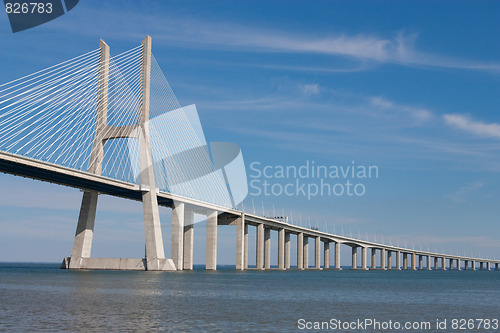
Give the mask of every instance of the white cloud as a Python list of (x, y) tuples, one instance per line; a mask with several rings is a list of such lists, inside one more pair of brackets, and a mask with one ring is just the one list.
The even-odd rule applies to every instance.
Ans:
[[(252, 52), (301, 53), (340, 56), (355, 60), (394, 63), (406, 66), (422, 66), (494, 71), (500, 71), (500, 63), (487, 63), (480, 61), (459, 59), (452, 57), (433, 54), (418, 50), (416, 46), (417, 34), (407, 34), (400, 32), (392, 36), (379, 36), (364, 33), (350, 34), (339, 32), (331, 32), (321, 35), (310, 35), (289, 30), (272, 29), (261, 27), (251, 28), (232, 22), (214, 22), (192, 18), (168, 16), (162, 12), (147, 15), (118, 10), (115, 6), (105, 7), (97, 8), (80, 8), (78, 17), (72, 16), (72, 20), (64, 19), (51, 22), (52, 27), (62, 27), (75, 33), (94, 36), (106, 31), (107, 35), (117, 39), (134, 40), (144, 37), (141, 31), (151, 34), (155, 42), (198, 49), (243, 50)], [(96, 24), (81, 30), (81, 25), (86, 25), (90, 16)], [(114, 19), (109, 22), (110, 15)]]
[(318, 84), (305, 84), (300, 87), (303, 94), (307, 96), (316, 95), (314, 94), (319, 94), (320, 90), (320, 89)]
[[(322, 37), (307, 35), (301, 35), (296, 33), (290, 34), (275, 30), (248, 29), (234, 24), (225, 24), (217, 25), (205, 22), (198, 22), (194, 24), (185, 25), (185, 28), (176, 35), (170, 34), (166, 35), (159, 33), (159, 38), (170, 42), (174, 41), (181, 42), (184, 46), (193, 47), (198, 47), (202, 45), (227, 49), (240, 48), (255, 52), (270, 52), (320, 54), (353, 58), (357, 60), (393, 63), (408, 66), (422, 66), (496, 71), (500, 71), (500, 64), (458, 59), (446, 56), (437, 55), (417, 50), (414, 45), (417, 38), (417, 34), (408, 34), (399, 33), (395, 38), (374, 36), (365, 34), (348, 35), (340, 33)], [(183, 22), (171, 28), (176, 29), (187, 23)]]
[(387, 110), (391, 110), (396, 112), (400, 112), (408, 114), (416, 120), (421, 121), (425, 121), (431, 119), (433, 116), (431, 112), (425, 109), (401, 104), (397, 104), (389, 100), (379, 97), (371, 97), (370, 100), (371, 105), (376, 106), (382, 109)]
[(454, 201), (457, 202), (461, 202), (465, 201), (467, 195), (478, 190), (484, 186), (484, 182), (475, 182), (464, 186), (454, 193), (448, 196)]
[(489, 124), (477, 121), (471, 120), (468, 116), (457, 114), (444, 114), (443, 118), (445, 122), (448, 126), (454, 127), (479, 136), (486, 137), (500, 138), (500, 124), (494, 123)]

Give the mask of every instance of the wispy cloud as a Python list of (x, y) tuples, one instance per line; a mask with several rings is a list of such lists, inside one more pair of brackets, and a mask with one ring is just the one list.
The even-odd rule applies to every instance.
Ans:
[[(187, 26), (173, 40), (182, 39), (184, 46), (198, 47), (203, 45), (213, 47), (246, 49), (245, 51), (260, 52), (298, 53), (339, 56), (365, 61), (373, 61), (381, 63), (393, 63), (408, 66), (423, 66), (492, 71), (500, 71), (500, 63), (489, 63), (473, 60), (466, 60), (448, 56), (429, 53), (416, 49), (417, 34), (405, 34), (401, 32), (397, 33), (395, 37), (383, 37), (362, 33), (350, 35), (339, 32), (323, 36), (288, 33), (276, 30), (249, 29), (235, 24), (215, 24), (204, 22), (198, 22)], [(160, 33), (158, 38), (168, 41), (172, 41), (172, 34), (164, 35)]]
[(425, 121), (430, 120), (433, 116), (432, 112), (426, 109), (422, 108), (400, 104), (394, 102), (381, 97), (371, 97), (370, 100), (371, 105), (378, 107), (382, 110), (386, 110), (395, 112), (404, 113), (409, 115), (416, 120), (421, 122)]
[(465, 201), (467, 196), (472, 193), (475, 192), (484, 186), (484, 182), (475, 182), (473, 183), (472, 183), (462, 187), (457, 191), (449, 195), (449, 196), (453, 201), (458, 202), (463, 202)]
[(485, 123), (473, 120), (469, 117), (464, 115), (458, 114), (446, 114), (442, 117), (447, 125), (480, 136), (485, 137), (500, 138), (500, 124), (494, 123)]
[[(414, 33), (395, 32), (392, 36), (383, 36), (367, 33), (347, 34), (341, 31), (331, 31), (320, 35), (316, 34), (312, 35), (295, 31), (265, 27), (250, 28), (234, 22), (214, 22), (183, 15), (182, 20), (171, 13), (160, 13), (139, 14), (129, 10), (120, 11), (116, 6), (103, 6), (97, 8), (85, 7), (79, 8), (78, 15), (67, 19), (54, 21), (49, 27), (62, 27), (75, 33), (94, 36), (106, 31), (106, 35), (116, 39), (127, 40), (142, 38), (146, 32), (154, 37), (155, 43), (159, 43), (197, 49), (210, 49), (266, 53), (296, 53), (337, 56), (363, 63), (367, 62), (400, 64), (406, 66), (420, 66), (453, 68), (500, 72), (500, 63), (461, 59), (451, 56), (434, 54), (418, 49), (416, 45), (418, 34)], [(87, 26), (89, 16), (96, 24)], [(87, 29), (80, 29), (85, 24)], [(108, 17), (114, 18), (111, 22)], [(299, 66), (299, 70), (305, 69)]]

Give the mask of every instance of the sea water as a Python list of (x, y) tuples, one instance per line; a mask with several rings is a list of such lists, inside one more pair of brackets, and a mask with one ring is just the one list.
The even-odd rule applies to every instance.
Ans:
[[(500, 331), (493, 325), (488, 329), (478, 327), (478, 319), (491, 320), (500, 319), (500, 271), (352, 271), (347, 268), (341, 271), (292, 270), (288, 271), (239, 271), (224, 266), (213, 272), (205, 271), (202, 266), (188, 272), (102, 271), (78, 271), (60, 270), (58, 264), (0, 264), (0, 331), (93, 331), (97, 332), (118, 331), (226, 332), (269, 332), (314, 331), (321, 327), (326, 331), (349, 332), (489, 332)], [(473, 321), (474, 329), (457, 326), (451, 324), (461, 319)], [(410, 329), (394, 328), (395, 323), (415, 325)], [(364, 326), (371, 321), (381, 326)], [(419, 323), (431, 323), (429, 329)]]

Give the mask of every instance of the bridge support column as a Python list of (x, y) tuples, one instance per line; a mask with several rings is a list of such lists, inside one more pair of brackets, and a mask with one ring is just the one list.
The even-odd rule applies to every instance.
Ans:
[(377, 249), (373, 248), (371, 250), (371, 269), (374, 270), (376, 269), (376, 250)]
[[(244, 269), (248, 269), (248, 224), (246, 223), (244, 223)], [(244, 215), (243, 216), (244, 218)]]
[(285, 229), (280, 229), (278, 232), (278, 268), (282, 270), (286, 269), (285, 268)]
[(260, 270), (264, 269), (263, 268), (263, 262), (264, 242), (264, 225), (262, 224), (258, 224), (256, 228), (256, 268)]
[(206, 227), (207, 231), (206, 238), (206, 270), (216, 270), (217, 262), (217, 218), (218, 212), (213, 210), (207, 217), (207, 222)]
[(356, 268), (357, 270), (357, 248), (358, 247), (354, 246), (352, 248), (352, 264), (351, 269), (355, 270)]
[(184, 248), (183, 250), (184, 254), (183, 255), (184, 259), (183, 268), (185, 270), (193, 270), (193, 254), (194, 232), (194, 212), (188, 208), (185, 207), (184, 214), (184, 233), (183, 238), (184, 236), (183, 243)]
[(416, 270), (416, 255), (417, 254), (413, 253), (410, 255), (412, 256), (411, 259), (411, 270)]
[(309, 239), (307, 235), (304, 235), (303, 242), (303, 250), (304, 248), (303, 255), (303, 268), (305, 269), (309, 269), (309, 253), (308, 248), (309, 250), (308, 241)]
[(365, 247), (361, 247), (361, 264), (362, 270), (367, 270), (367, 248)]
[(82, 264), (82, 258), (90, 258), (93, 236), (93, 231), (94, 227), (98, 196), (98, 192), (84, 192), (76, 231), (73, 246), (69, 268), (72, 269), (80, 269)]
[(453, 270), (453, 259), (450, 258), (449, 261), (449, 269), (452, 270)]
[(318, 236), (316, 237), (315, 238), (315, 269), (320, 269), (321, 267), (320, 256), (321, 258), (321, 241), (319, 236)]
[(499, 263), (495, 263), (495, 270), (498, 270), (499, 268)]
[(150, 89), (151, 61), (151, 37), (147, 36), (142, 42), (143, 47), (142, 54), (142, 99), (141, 110), (138, 121), (139, 129), (138, 135), (141, 185), (145, 187), (142, 197), (146, 247), (147, 270), (163, 270), (162, 263), (165, 259), (158, 206), (153, 166), (153, 162), (149, 137), (149, 107), (150, 103), (149, 99)]
[(438, 257), (434, 257), (434, 270), (438, 270)]
[(401, 253), (400, 251), (396, 251), (396, 270), (401, 270)]
[(270, 263), (271, 259), (271, 229), (264, 227), (264, 268), (266, 269), (270, 269), (271, 265)]
[(380, 251), (380, 264), (381, 262), (380, 267), (381, 265), (380, 269), (384, 270), (386, 269), (385, 260), (385, 249), (382, 248)]
[(243, 213), (242, 216), (237, 218), (236, 223), (236, 270), (245, 270), (245, 257), (244, 259), (245, 253), (245, 217)]
[(304, 255), (303, 238), (304, 240), (303, 233), (298, 233), (297, 236), (297, 269), (302, 270), (304, 269), (303, 261)]
[[(101, 50), (98, 67), (98, 72), (101, 79), (97, 82), (98, 88), (95, 135), (89, 163), (89, 172), (100, 175), (101, 171), (104, 153), (103, 131), (107, 125), (107, 119), (109, 80), (109, 69), (110, 47), (102, 40), (100, 40), (99, 47)], [(69, 269), (78, 269), (82, 268), (82, 258), (90, 258), (98, 197), (98, 192), (88, 191), (84, 191), (73, 246), (71, 257), (69, 264)]]
[(180, 203), (174, 202), (174, 205), (172, 209), (172, 214), (171, 247), (171, 256), (175, 266), (177, 270), (183, 270), (183, 266), (184, 260), (183, 256), (184, 252), (184, 248), (183, 244), (185, 211), (185, 203)]
[(475, 261), (473, 259), (471, 262), (471, 270), (475, 271), (476, 269), (475, 265)]
[(324, 257), (323, 269), (328, 269), (330, 268), (330, 264), (329, 253), (330, 253), (329, 249), (330, 245), (329, 241), (326, 241), (322, 244), (324, 244), (324, 253), (323, 257)]
[(447, 270), (446, 267), (446, 261), (445, 257), (442, 257), (441, 260), (441, 266), (442, 270)]
[(468, 260), (464, 260), (464, 270), (466, 270), (466, 271), (470, 268), (468, 267), (469, 261)]
[(486, 270), (489, 271), (491, 270), (491, 264), (492, 263), (488, 262), (486, 264)]
[(403, 253), (403, 269), (406, 270), (408, 269), (408, 255), (407, 253)]
[(423, 255), (418, 255), (419, 259), (419, 270), (423, 270), (424, 266), (423, 268)]
[(340, 270), (342, 269), (340, 263), (340, 242), (336, 242), (335, 245), (335, 270)]
[(480, 265), (479, 270), (483, 270), (484, 268), (483, 262), (480, 262)]
[(387, 253), (387, 268), (388, 270), (392, 270), (392, 251), (388, 250)]
[(285, 269), (290, 269), (290, 232), (285, 231), (285, 246), (284, 253)]
[(427, 267), (426, 265), (427, 270), (431, 270), (431, 257), (429, 254), (427, 257)]
[(459, 270), (460, 272), (461, 268), (461, 263), (460, 259), (456, 259), (457, 266), (457, 270)]

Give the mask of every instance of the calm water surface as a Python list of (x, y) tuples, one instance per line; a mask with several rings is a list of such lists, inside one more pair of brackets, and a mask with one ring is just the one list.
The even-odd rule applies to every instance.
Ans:
[[(238, 272), (232, 269), (224, 269), (214, 272), (207, 272), (201, 269), (190, 272), (129, 272), (107, 271), (71, 271), (58, 269), (58, 264), (0, 264), (0, 331), (111, 331), (234, 332), (242, 331), (259, 332), (279, 332), (298, 331), (298, 320), (302, 318), (308, 321), (328, 321), (333, 318), (347, 321), (370, 318), (380, 321), (431, 321), (433, 329), (425, 332), (443, 332), (435, 327), (436, 319), (447, 319), (448, 329), (444, 332), (455, 332), (450, 328), (452, 318), (500, 318), (500, 272), (442, 271), (280, 271), (252, 271)], [(339, 332), (390, 332), (395, 330), (335, 330)], [(472, 330), (482, 332), (499, 330)]]

